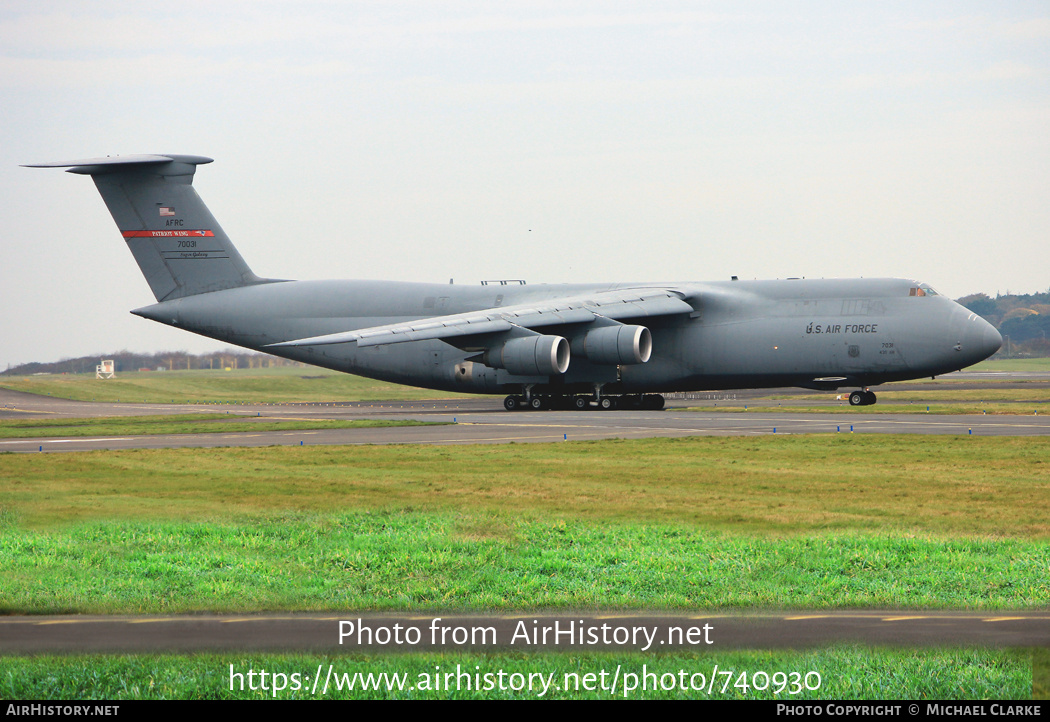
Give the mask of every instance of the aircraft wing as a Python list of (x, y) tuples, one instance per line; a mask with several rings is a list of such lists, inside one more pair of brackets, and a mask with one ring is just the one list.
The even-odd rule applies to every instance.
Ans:
[(617, 321), (690, 313), (695, 309), (683, 299), (683, 294), (669, 289), (625, 289), (554, 299), (542, 302), (487, 309), (480, 311), (426, 318), (410, 322), (385, 325), (271, 344), (276, 347), (331, 345), (356, 341), (359, 347), (436, 339), (451, 341), (471, 336), (509, 331), (514, 328), (531, 329), (557, 325), (589, 323), (601, 318)]

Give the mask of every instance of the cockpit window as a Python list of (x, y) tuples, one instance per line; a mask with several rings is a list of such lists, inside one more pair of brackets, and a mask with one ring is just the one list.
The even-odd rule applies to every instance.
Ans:
[(910, 288), (909, 296), (936, 296), (941, 295), (931, 286), (925, 283), (921, 283), (916, 286)]

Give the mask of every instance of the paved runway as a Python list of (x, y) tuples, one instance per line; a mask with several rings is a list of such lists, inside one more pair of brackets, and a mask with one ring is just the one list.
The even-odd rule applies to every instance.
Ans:
[(156, 448), (295, 445), (388, 444), (446, 444), (573, 441), (618, 438), (671, 437), (703, 435), (752, 435), (816, 433), (888, 433), (1011, 436), (1050, 435), (1050, 414), (1025, 416), (968, 415), (757, 412), (702, 412), (674, 411), (675, 406), (696, 405), (696, 400), (671, 401), (665, 410), (505, 412), (499, 400), (489, 398), (434, 402), (192, 406), (173, 404), (142, 404), (78, 402), (35, 396), (0, 389), (0, 418), (46, 415), (50, 418), (194, 413), (228, 411), (232, 414), (260, 414), (244, 420), (363, 419), (409, 419), (447, 423), (435, 426), (134, 436), (70, 437), (0, 440), (0, 451), (37, 452)]
[[(624, 650), (654, 652), (681, 649), (712, 651), (739, 649), (805, 648), (846, 643), (916, 647), (933, 646), (1050, 647), (1050, 612), (977, 612), (876, 610), (666, 614), (592, 613), (485, 615), (449, 615), (440, 613), (366, 614), (354, 613), (229, 615), (0, 617), (0, 655), (55, 653), (251, 651), (306, 651), (344, 653), (367, 651), (478, 651), (555, 649), (581, 651)], [(549, 629), (545, 644), (541, 633)]]

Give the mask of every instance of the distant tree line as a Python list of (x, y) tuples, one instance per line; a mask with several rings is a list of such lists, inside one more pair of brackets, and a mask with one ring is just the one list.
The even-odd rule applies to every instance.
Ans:
[(1003, 347), (999, 354), (1003, 356), (1050, 356), (1050, 292), (1020, 295), (997, 295), (993, 298), (983, 293), (972, 294), (959, 299), (959, 303), (992, 323), (1000, 332), (1004, 339)]
[(170, 351), (151, 354), (130, 352), (126, 350), (112, 353), (63, 359), (52, 363), (33, 362), (9, 368), (0, 375), (29, 375), (39, 373), (94, 373), (101, 359), (114, 359), (116, 374), (142, 370), (154, 371), (161, 370), (237, 369), (294, 366), (303, 367), (307, 365), (266, 354), (230, 349), (220, 352), (196, 355), (183, 351)]

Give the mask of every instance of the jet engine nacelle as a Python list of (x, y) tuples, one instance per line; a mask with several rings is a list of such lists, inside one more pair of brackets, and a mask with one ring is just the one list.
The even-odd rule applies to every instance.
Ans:
[(562, 374), (568, 370), (570, 361), (570, 347), (568, 341), (563, 337), (551, 335), (543, 335), (511, 339), (498, 349), (491, 349), (484, 354), (484, 364), (494, 368), (502, 368), (515, 375), (528, 376), (546, 376)]
[(585, 357), (593, 363), (607, 365), (633, 365), (647, 362), (651, 355), (652, 345), (651, 333), (648, 328), (637, 325), (618, 325), (603, 327), (589, 331), (585, 335), (574, 340), (572, 347), (573, 352)]

